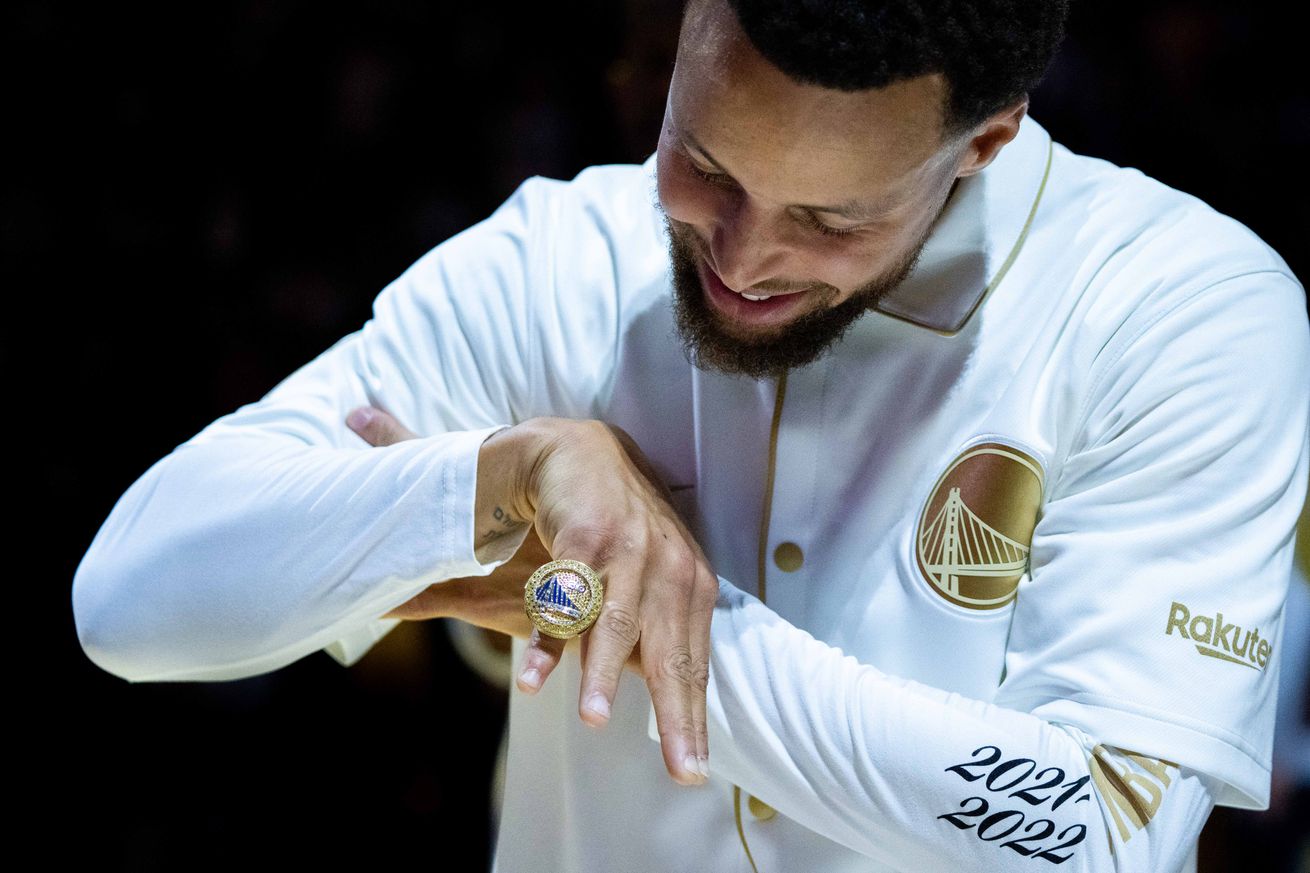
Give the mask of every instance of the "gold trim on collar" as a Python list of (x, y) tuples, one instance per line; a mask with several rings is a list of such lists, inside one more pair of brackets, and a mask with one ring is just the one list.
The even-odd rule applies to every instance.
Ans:
[(873, 310), (893, 319), (925, 329), (942, 336), (949, 337), (957, 335), (969, 322), (991, 293), (1000, 283), (1017, 257), (1025, 241), (1033, 222), (1047, 183), (1052, 163), (1054, 140), (1048, 142), (1048, 153), (1042, 179), (1026, 220), (1016, 241), (1002, 265), (962, 320), (952, 328), (941, 328), (896, 312), (884, 309), (880, 305)]

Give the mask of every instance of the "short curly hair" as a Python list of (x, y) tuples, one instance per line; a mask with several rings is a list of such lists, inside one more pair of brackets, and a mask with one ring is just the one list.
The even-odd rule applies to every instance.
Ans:
[(903, 79), (939, 72), (945, 75), (949, 93), (944, 114), (944, 134), (948, 139), (967, 131), (1032, 90), (1041, 81), (1063, 37), (1070, 0), (729, 0), (747, 37), (764, 57), (796, 81), (846, 91), (879, 88)]

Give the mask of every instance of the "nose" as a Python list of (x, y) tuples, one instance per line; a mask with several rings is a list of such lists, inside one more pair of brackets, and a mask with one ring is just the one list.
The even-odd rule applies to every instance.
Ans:
[(748, 196), (739, 196), (720, 213), (714, 225), (710, 241), (710, 252), (715, 270), (724, 283), (733, 290), (744, 291), (778, 277), (785, 257), (786, 249), (777, 218)]

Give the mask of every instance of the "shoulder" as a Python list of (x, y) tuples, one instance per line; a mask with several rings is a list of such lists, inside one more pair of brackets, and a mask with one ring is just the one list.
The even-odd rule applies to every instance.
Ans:
[(1304, 289), (1282, 257), (1245, 224), (1217, 210), (1199, 198), (1165, 184), (1136, 169), (1077, 154), (1054, 144), (1050, 185), (1043, 207), (1047, 243), (1059, 243), (1066, 254), (1074, 254), (1079, 273), (1074, 284), (1097, 288), (1113, 286), (1119, 293), (1095, 295), (1093, 316), (1126, 318), (1129, 314), (1171, 308), (1206, 288), (1240, 277), (1265, 275), (1286, 294), (1304, 299)]
[(642, 164), (597, 165), (585, 168), (569, 181), (536, 176), (527, 179), (501, 209), (523, 209), (539, 225), (533, 229), (548, 245), (559, 248), (590, 244), (602, 239), (614, 244), (612, 254), (617, 258), (652, 250), (663, 251), (664, 237), (656, 193), (654, 156)]
[(1246, 225), (1199, 199), (1133, 169), (1077, 154), (1055, 144), (1048, 188), (1032, 233), (1039, 239), (1038, 275), (1054, 278), (1060, 286), (1060, 320), (1072, 341), (1067, 347), (1085, 375), (1087, 389), (1100, 385), (1130, 357), (1140, 358), (1133, 370), (1142, 376), (1170, 373), (1183, 379), (1198, 362), (1224, 357), (1235, 366), (1275, 365), (1285, 389), (1303, 389), (1303, 375), (1292, 371), (1302, 366), (1310, 349), (1304, 288), (1282, 257)]
[(463, 233), (476, 240), (474, 261), (484, 271), (513, 274), (512, 280), (480, 283), (493, 299), (467, 302), (479, 310), (494, 308), (493, 322), (511, 320), (522, 326), (514, 344), (526, 370), (529, 388), (521, 413), (526, 416), (541, 414), (594, 417), (612, 389), (615, 364), (625, 335), (641, 312), (664, 305), (668, 290), (668, 249), (656, 192), (654, 156), (639, 165), (604, 165), (588, 167), (568, 181), (535, 176), (526, 180), (489, 219)]
[[(526, 179), (490, 216), (434, 247), (414, 263), (401, 278), (423, 292), (457, 297), (472, 305), (482, 305), (489, 293), (515, 308), (543, 309), (568, 301), (570, 311), (584, 311), (589, 300), (603, 307), (636, 283), (667, 273), (667, 248), (662, 220), (655, 196), (654, 158), (640, 165), (611, 165), (588, 167), (568, 181), (536, 176)], [(556, 299), (559, 294), (567, 294), (567, 301)]]

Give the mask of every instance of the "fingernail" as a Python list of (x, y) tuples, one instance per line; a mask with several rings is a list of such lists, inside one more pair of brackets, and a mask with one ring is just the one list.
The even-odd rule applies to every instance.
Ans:
[(609, 703), (602, 693), (597, 692), (592, 694), (587, 700), (585, 705), (587, 709), (601, 718), (606, 719), (610, 717), (611, 712)]
[(703, 781), (707, 774), (703, 772), (696, 756), (689, 754), (684, 759), (683, 766), (685, 771), (697, 782)]
[(366, 427), (373, 421), (375, 414), (374, 410), (369, 407), (362, 407), (356, 409), (349, 414), (347, 422), (352, 428), (358, 429), (362, 429)]
[(535, 668), (529, 668), (521, 673), (520, 681), (527, 686), (536, 691), (541, 685), (541, 673)]
[(710, 775), (707, 759), (703, 758), (697, 758), (698, 769), (704, 777), (708, 778)]

